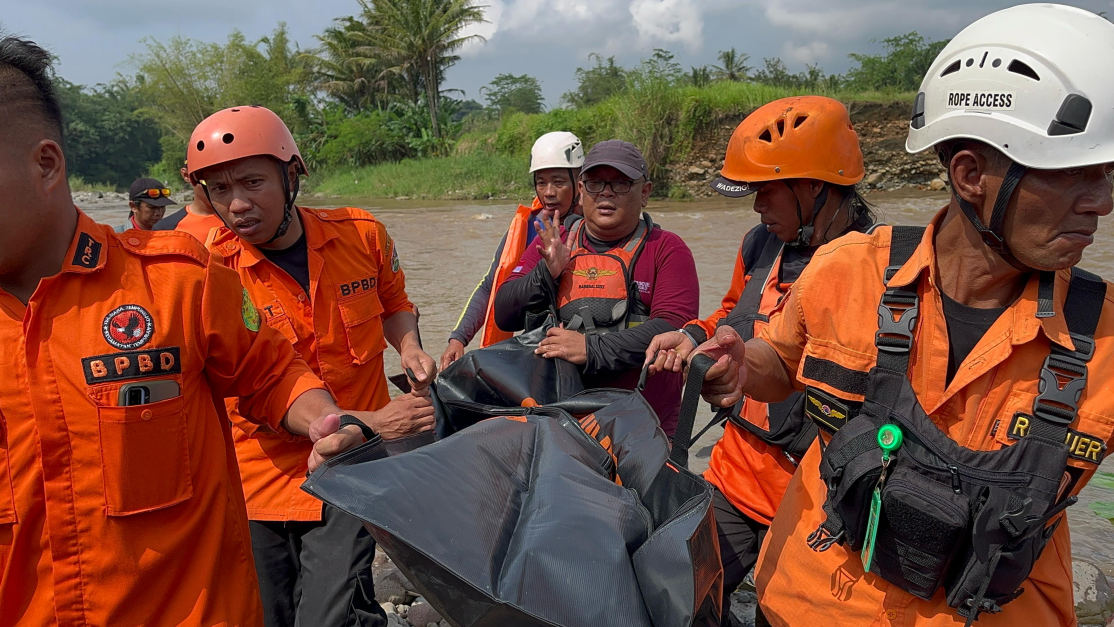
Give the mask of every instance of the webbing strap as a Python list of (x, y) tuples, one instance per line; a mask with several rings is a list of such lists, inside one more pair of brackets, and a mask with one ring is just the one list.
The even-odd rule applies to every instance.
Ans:
[(1033, 414), (1038, 419), (1031, 424), (1031, 435), (1061, 444), (1065, 441), (1068, 428), (1075, 419), (1078, 408), (1078, 402), (1087, 380), (1087, 365), (1094, 352), (1094, 336), (1105, 299), (1106, 284), (1100, 277), (1081, 269), (1073, 268), (1069, 289), (1064, 306), (1065, 321), (1075, 349), (1069, 349), (1052, 341), (1049, 353), (1040, 370), (1039, 393), (1034, 401)]
[[(912, 347), (914, 330), (919, 312), (919, 298), (914, 284), (909, 286), (887, 287), (882, 295), (878, 310), (879, 320), (879, 329), (876, 333), (875, 342), (878, 349), (878, 367), (902, 373), (907, 371), (909, 354)], [(922, 239), (925, 229), (921, 227), (895, 226), (891, 228), (891, 240), (888, 265), (884, 273), (884, 281), (889, 282), (909, 259)]]
[(678, 421), (673, 438), (670, 460), (679, 466), (687, 467), (689, 449), (693, 443), (692, 434), (696, 415), (700, 400), (701, 387), (707, 372), (716, 362), (712, 358), (702, 353), (694, 353), (691, 358), (680, 407)]
[(723, 324), (729, 325), (738, 332), (744, 341), (754, 338), (754, 325), (756, 320), (768, 321), (768, 316), (758, 312), (765, 285), (774, 269), (775, 263), (784, 249), (784, 243), (776, 237), (768, 237), (753, 267), (743, 268), (750, 276), (737, 304), (723, 320)]

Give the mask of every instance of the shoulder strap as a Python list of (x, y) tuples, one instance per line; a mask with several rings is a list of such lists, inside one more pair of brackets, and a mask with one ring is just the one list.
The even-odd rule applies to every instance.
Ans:
[[(886, 287), (879, 303), (879, 329), (876, 334), (875, 343), (878, 349), (877, 366), (904, 374), (908, 368), (909, 354), (913, 344), (914, 330), (919, 310), (919, 299), (915, 285)], [(891, 232), (891, 239), (888, 264), (884, 272), (884, 281), (888, 282), (908, 261), (923, 237), (925, 227), (893, 226)]]
[(1094, 352), (1094, 335), (1105, 300), (1106, 284), (1099, 276), (1078, 268), (1072, 268), (1072, 275), (1064, 305), (1064, 314), (1074, 349), (1069, 349), (1053, 342), (1040, 371), (1040, 392), (1034, 401), (1033, 414), (1036, 419), (1031, 426), (1030, 434), (1059, 443), (1064, 442), (1068, 428), (1075, 419), (1080, 396), (1086, 384), (1088, 363)]
[(723, 324), (727, 324), (733, 327), (745, 341), (754, 337), (754, 324), (756, 320), (768, 321), (768, 316), (758, 311), (765, 285), (774, 269), (774, 263), (784, 249), (784, 243), (776, 237), (770, 236), (765, 241), (752, 266), (744, 259), (744, 270), (750, 276), (737, 304), (723, 320)]

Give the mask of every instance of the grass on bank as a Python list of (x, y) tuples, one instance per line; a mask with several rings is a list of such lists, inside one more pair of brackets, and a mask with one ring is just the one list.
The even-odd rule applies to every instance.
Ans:
[(594, 105), (577, 109), (556, 109), (540, 114), (512, 113), (498, 120), (476, 122), (461, 135), (451, 156), (321, 171), (309, 181), (313, 191), (326, 194), (358, 197), (472, 199), (528, 197), (531, 193), (527, 165), (530, 148), (537, 137), (549, 131), (568, 130), (578, 135), (587, 147), (604, 139), (620, 138), (639, 146), (647, 160), (656, 195), (670, 196), (665, 174), (670, 167), (687, 157), (697, 139), (725, 120), (739, 121), (758, 106), (779, 98), (807, 94), (825, 95), (847, 103), (912, 103), (914, 94), (815, 89), (795, 89), (748, 82), (717, 82), (700, 87), (674, 85), (651, 77), (633, 82), (627, 90)]
[(436, 199), (514, 199), (527, 198), (531, 193), (526, 156), (478, 152), (443, 157), (413, 159), (354, 168), (345, 168), (321, 173), (310, 177), (308, 189), (317, 193), (350, 197)]

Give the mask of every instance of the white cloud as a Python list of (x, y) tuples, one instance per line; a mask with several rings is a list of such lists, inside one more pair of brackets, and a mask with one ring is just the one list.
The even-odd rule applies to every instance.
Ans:
[(703, 21), (703, 8), (697, 0), (633, 0), (630, 6), (630, 13), (634, 19), (641, 48), (666, 47), (670, 44), (680, 43), (690, 51), (696, 51), (702, 49)]
[(813, 41), (803, 44), (799, 44), (791, 40), (786, 40), (782, 46), (781, 54), (783, 59), (805, 65), (817, 63), (822, 64), (822, 62), (830, 59), (832, 53), (832, 49), (828, 42), (820, 41)]

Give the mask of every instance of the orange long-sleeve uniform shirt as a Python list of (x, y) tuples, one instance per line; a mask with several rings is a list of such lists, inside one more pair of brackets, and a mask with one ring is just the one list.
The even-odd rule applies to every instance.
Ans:
[[(933, 237), (943, 214), (936, 216), (911, 258), (889, 282), (898, 287), (915, 282), (921, 299), (909, 372), (910, 382), (923, 408), (942, 431), (962, 446), (978, 450), (991, 450), (1010, 445), (1020, 435), (1015, 416), (1031, 413), (1042, 363), (1049, 353), (1050, 339), (1072, 348), (1063, 311), (1070, 272), (1056, 273), (1053, 317), (1036, 319), (1037, 277), (1031, 279), (1018, 300), (1010, 305), (979, 341), (946, 386), (949, 341), (938, 285)], [(853, 625), (961, 625), (965, 623), (948, 607), (941, 590), (929, 601), (918, 599), (872, 574), (863, 574), (860, 556), (837, 544), (823, 553), (811, 550), (805, 540), (825, 518), (821, 508), (827, 494), (818, 469), (820, 446), (814, 442), (789, 485), (759, 557), (755, 578), (763, 611), (774, 625), (840, 624)], [(775, 349), (802, 387), (809, 384), (845, 400), (860, 401), (863, 395), (848, 391), (854, 382), (862, 383), (877, 357), (874, 341), (891, 230), (884, 226), (871, 235), (851, 234), (819, 249), (761, 336)], [(1114, 309), (1109, 289), (1095, 336), (1095, 349), (1073, 430), (1081, 436), (1069, 442), (1069, 468), (1081, 477), (1072, 490), (1077, 493), (1102, 461), (1114, 429)], [(978, 626), (1074, 625), (1070, 539), (1066, 518), (1054, 533), (1023, 586), (1024, 592), (997, 614), (980, 615)]]
[[(236, 270), (267, 325), (279, 330), (324, 381), (342, 407), (360, 410), (376, 410), (390, 401), (384, 370), (384, 348), (383, 319), (402, 311), (415, 312), (405, 290), (405, 280), (394, 245), (384, 226), (365, 210), (350, 208), (325, 210), (298, 208), (308, 248), (310, 294), (306, 293), (295, 279), (266, 258), (256, 247), (244, 243), (226, 227), (213, 232), (208, 247), (224, 258), (226, 264)], [(259, 428), (255, 422), (245, 419), (234, 398), (229, 401), (239, 467), (251, 520), (321, 520), (322, 503), (299, 489), (305, 478), (310, 444), (281, 432)]]
[[(81, 213), (60, 273), (42, 280), (26, 305), (0, 289), (0, 368), (7, 373), (0, 386), (0, 625), (260, 624), (262, 619), (243, 498), (221, 398), (237, 395), (271, 429), (278, 430), (289, 405), (300, 393), (323, 386), (278, 333), (248, 329), (241, 312), (246, 296), (235, 273), (214, 262), (199, 242), (185, 234), (133, 231), (117, 234)], [(144, 405), (120, 406), (123, 385), (140, 382), (169, 396), (175, 383), (179, 394)]]
[[(731, 503), (751, 519), (768, 525), (772, 520), (791, 477), (797, 467), (778, 449), (748, 431), (728, 422), (724, 426), (724, 434), (714, 447), (704, 477), (721, 491)], [(705, 338), (712, 337), (718, 324), (736, 307), (749, 280), (764, 280), (757, 313), (768, 315), (777, 306), (788, 291), (791, 283), (781, 283), (778, 278), (782, 255), (775, 257), (770, 273), (763, 269), (747, 269), (743, 259), (744, 242), (738, 253), (730, 285), (718, 309), (705, 319), (691, 321), (686, 326), (693, 325), (702, 329)], [(740, 416), (765, 430), (769, 425), (767, 404), (746, 397)], [(754, 331), (756, 336), (767, 323), (760, 319), (754, 322)]]

